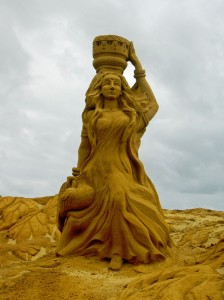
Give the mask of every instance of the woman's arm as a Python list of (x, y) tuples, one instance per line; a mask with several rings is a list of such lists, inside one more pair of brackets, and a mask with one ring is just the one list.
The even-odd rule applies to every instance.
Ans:
[(81, 141), (78, 152), (78, 157), (77, 168), (81, 168), (83, 164), (89, 156), (91, 152), (91, 147), (90, 142), (88, 136), (87, 127), (88, 121), (91, 117), (94, 112), (93, 110), (87, 113), (85, 123), (84, 121), (81, 135)]
[(79, 176), (80, 172), (80, 170), (83, 164), (89, 156), (90, 154), (91, 148), (90, 150), (90, 145), (88, 137), (82, 137), (80, 145), (78, 151), (78, 158), (77, 167), (73, 167), (72, 170), (72, 175), (76, 177), (77, 176)]
[(77, 167), (73, 167), (72, 170), (72, 175), (76, 177), (77, 176), (79, 176), (80, 172), (80, 170), (83, 164), (89, 156), (91, 151), (89, 140), (87, 136), (81, 138), (81, 142), (78, 151), (78, 158)]
[(78, 152), (78, 160), (77, 167), (80, 168), (81, 168), (83, 164), (89, 156), (91, 151), (90, 143), (89, 142), (88, 136), (84, 136), (86, 137), (82, 137)]
[(155, 97), (152, 91), (150, 86), (145, 77), (146, 77), (145, 70), (143, 69), (141, 64), (137, 56), (134, 48), (133, 43), (131, 43), (130, 48), (130, 54), (129, 59), (130, 61), (133, 65), (135, 67), (134, 76), (136, 78), (136, 82), (132, 88), (133, 90), (137, 95), (146, 94), (149, 102), (149, 108), (147, 114), (147, 118), (149, 122), (154, 116), (158, 110), (159, 107)]

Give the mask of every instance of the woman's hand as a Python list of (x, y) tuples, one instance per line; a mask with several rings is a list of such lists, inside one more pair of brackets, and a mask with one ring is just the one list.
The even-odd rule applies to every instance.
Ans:
[(134, 47), (133, 42), (130, 43), (129, 56), (129, 60), (133, 65), (134, 67), (135, 65), (136, 70), (138, 67), (138, 69), (140, 68), (141, 70), (141, 64), (136, 54)]
[(80, 168), (74, 167), (72, 169), (72, 174), (74, 177), (79, 176), (80, 172)]

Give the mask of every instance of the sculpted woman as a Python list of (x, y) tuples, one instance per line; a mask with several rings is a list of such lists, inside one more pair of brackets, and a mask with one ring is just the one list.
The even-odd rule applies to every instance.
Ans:
[[(136, 54), (132, 43), (123, 38), (116, 36), (100, 36), (95, 39), (93, 44), (94, 58), (93, 64), (97, 72), (86, 93), (86, 104), (82, 115), (83, 125), (79, 150), (77, 167), (73, 168), (73, 173), (62, 186), (59, 194), (58, 213), (58, 225), (62, 234), (57, 247), (57, 256), (78, 255), (97, 255), (101, 259), (110, 259), (109, 269), (119, 270), (124, 261), (132, 263), (148, 263), (164, 259), (171, 251), (171, 241), (167, 224), (164, 219), (163, 213), (155, 187), (145, 173), (144, 167), (138, 156), (138, 151), (141, 139), (149, 122), (157, 112), (159, 106), (145, 77), (145, 73)], [(135, 67), (134, 75), (136, 82), (131, 89), (122, 74), (127, 64), (129, 60)]]

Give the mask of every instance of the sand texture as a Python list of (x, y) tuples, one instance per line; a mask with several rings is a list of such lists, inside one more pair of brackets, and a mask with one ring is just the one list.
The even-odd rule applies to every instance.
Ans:
[(138, 265), (124, 264), (121, 270), (117, 272), (108, 269), (108, 261), (101, 261), (96, 257), (73, 257), (63, 258), (55, 256), (55, 249), (60, 233), (57, 228), (56, 224), (57, 196), (37, 198), (0, 197), (0, 299), (94, 299), (103, 300), (108, 299), (115, 300), (122, 299), (182, 300), (209, 299), (220, 300), (224, 299), (224, 212), (205, 209), (201, 208), (184, 210), (165, 210), (166, 220), (170, 227), (171, 234), (174, 244), (172, 257), (168, 257), (165, 261), (148, 265)]

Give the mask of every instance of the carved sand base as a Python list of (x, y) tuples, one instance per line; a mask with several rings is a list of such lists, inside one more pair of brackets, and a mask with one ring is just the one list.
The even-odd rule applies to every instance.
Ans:
[[(101, 261), (96, 257), (72, 257), (66, 258), (56, 257), (54, 253), (57, 241), (60, 234), (56, 226), (56, 214), (57, 196), (31, 199), (10, 197), (0, 197), (0, 299), (102, 299), (148, 299), (156, 300), (205, 299), (220, 300), (224, 299), (224, 212), (201, 209), (165, 211), (166, 220), (170, 226), (172, 237), (176, 245), (174, 249), (174, 256), (161, 262), (148, 265), (133, 265), (125, 263), (121, 267), (122, 261), (116, 259), (112, 262)], [(118, 272), (112, 270), (121, 268)]]

